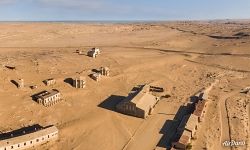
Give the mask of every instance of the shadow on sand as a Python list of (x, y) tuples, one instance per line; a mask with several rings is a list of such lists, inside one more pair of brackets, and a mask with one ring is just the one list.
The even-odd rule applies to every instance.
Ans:
[(11, 84), (12, 82), (18, 89), (18, 83), (14, 80), (10, 80)]
[(164, 124), (159, 133), (163, 135), (159, 142), (158, 141), (157, 147), (159, 147), (166, 148), (167, 150), (171, 149), (171, 143), (174, 139), (176, 134), (177, 129), (181, 121), (184, 116), (190, 114), (190, 111), (191, 113), (193, 109), (193, 105), (188, 105), (186, 106), (180, 106), (180, 107), (177, 112), (173, 120), (167, 120)]
[(11, 138), (19, 136), (26, 134), (28, 134), (34, 132), (38, 130), (43, 129), (43, 127), (38, 124), (37, 124), (30, 126), (21, 128), (10, 132), (0, 134), (0, 140), (8, 139)]
[(124, 96), (112, 95), (106, 99), (97, 106), (111, 111), (115, 111), (116, 113), (116, 108), (115, 108), (118, 103), (122, 101), (125, 97)]
[(70, 85), (71, 87), (73, 84), (73, 79), (71, 78), (67, 78), (63, 81), (66, 83)]

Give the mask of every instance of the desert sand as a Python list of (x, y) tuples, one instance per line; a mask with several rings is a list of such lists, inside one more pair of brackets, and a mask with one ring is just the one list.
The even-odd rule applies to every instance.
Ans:
[[(55, 142), (51, 142), (33, 149), (67, 150), (71, 149), (78, 150), (141, 150), (166, 149), (170, 147), (170, 140), (174, 133), (176, 113), (181, 105), (188, 101), (189, 97), (200, 89), (216, 82), (209, 94), (208, 105), (204, 120), (199, 127), (197, 137), (192, 143), (192, 149), (197, 150), (205, 149), (212, 150), (221, 150), (225, 149), (242, 150), (250, 149), (249, 105), (250, 99), (249, 95), (240, 93), (240, 89), (250, 86), (250, 21), (206, 21), (202, 22), (174, 22), (115, 24), (48, 23), (0, 23), (0, 131), (5, 132), (21, 128), (28, 125), (39, 124), (44, 126), (53, 124), (59, 128), (59, 139)], [(162, 99), (157, 105), (152, 115), (146, 119), (142, 119), (122, 114), (115, 111), (115, 106), (135, 85), (147, 83), (163, 87), (167, 90), (171, 97)], [(63, 100), (55, 105), (46, 108), (32, 100), (31, 96), (43, 90), (53, 89), (58, 89), (62, 94)], [(102, 78), (100, 82), (96, 82), (88, 77), (92, 69), (96, 69), (106, 65), (111, 71), (109, 77)], [(63, 81), (68, 78), (73, 78), (79, 76), (85, 76), (87, 81), (85, 89), (76, 89)], [(101, 55), (94, 59), (85, 55), (79, 55), (74, 51), (81, 50), (86, 52), (93, 47), (100, 47)], [(222, 142), (230, 139), (244, 141), (247, 145), (234, 147), (223, 147)], [(24, 79), (25, 89), (18, 89), (10, 80)], [(58, 83), (51, 87), (45, 86), (42, 81), (49, 78), (55, 78)], [(7, 69), (5, 65), (16, 66), (15, 70)], [(37, 85), (38, 89), (29, 89), (33, 85)]]

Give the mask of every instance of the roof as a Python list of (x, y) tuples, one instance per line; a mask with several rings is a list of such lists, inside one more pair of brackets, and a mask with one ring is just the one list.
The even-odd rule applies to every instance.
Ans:
[(190, 137), (183, 134), (180, 138), (178, 142), (183, 144), (186, 145), (190, 142)]
[(61, 93), (57, 90), (52, 90), (50, 91), (45, 91), (38, 95), (37, 97), (40, 98), (44, 98), (44, 99), (55, 95), (59, 93)]
[(134, 91), (132, 90), (130, 93), (123, 101), (129, 101), (133, 103), (139, 108), (143, 109), (144, 110), (151, 108), (149, 107), (155, 105), (156, 101), (156, 97), (152, 95), (148, 92), (149, 88), (149, 85), (145, 85), (141, 86), (138, 90)]
[(198, 117), (192, 114), (191, 114), (189, 118), (187, 123), (186, 124), (185, 129), (192, 131), (196, 126), (198, 123)]
[(38, 130), (34, 132), (15, 137), (3, 140), (0, 141), (0, 147), (3, 147), (13, 145), (18, 143), (22, 143), (28, 141), (33, 140), (38, 137), (44, 136), (52, 133), (58, 132), (58, 131), (57, 127), (53, 126), (50, 126), (43, 129), (39, 130)]
[(178, 128), (179, 130), (183, 130), (186, 129), (192, 131), (198, 123), (198, 117), (192, 114), (190, 115), (185, 115), (182, 120)]
[(201, 100), (203, 101), (198, 101), (198, 102), (195, 107), (195, 109), (193, 113), (195, 115), (199, 117), (202, 115), (202, 112), (204, 109), (206, 102), (205, 100)]

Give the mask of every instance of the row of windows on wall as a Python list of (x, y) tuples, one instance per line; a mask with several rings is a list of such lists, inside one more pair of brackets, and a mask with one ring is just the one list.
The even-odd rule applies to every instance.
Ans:
[[(53, 133), (52, 135), (51, 133), (51, 137), (55, 136), (56, 134), (57, 136), (57, 133)], [(23, 146), (25, 146), (29, 143), (27, 142), (25, 142), (24, 141)], [(22, 147), (22, 144), (18, 144), (17, 147), (18, 149), (21, 145)], [(46, 138), (42, 137), (41, 141), (44, 141), (45, 139)], [(38, 142), (41, 140), (37, 139), (34, 141)], [(14, 149), (14, 145), (13, 146), (12, 144), (11, 149)], [(50, 135), (48, 135), (47, 138), (48, 140), (50, 137)], [(30, 141), (30, 144), (33, 144), (33, 141)], [(7, 148), (4, 148), (4, 150), (7, 150)]]

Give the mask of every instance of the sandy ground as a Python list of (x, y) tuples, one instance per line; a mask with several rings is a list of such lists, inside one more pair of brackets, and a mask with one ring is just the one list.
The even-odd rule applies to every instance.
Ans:
[[(218, 22), (176, 22), (148, 24), (79, 24), (57, 23), (0, 23), (0, 132), (5, 132), (34, 124), (39, 124), (44, 126), (54, 124), (60, 129), (59, 140), (40, 146), (35, 149), (66, 150), (70, 149), (81, 150), (141, 150), (166, 149), (170, 147), (170, 141), (174, 134), (178, 109), (186, 102), (190, 96), (203, 87), (218, 81), (210, 91), (205, 119), (199, 126), (197, 137), (192, 143), (192, 149), (196, 150), (207, 149), (211, 150), (230, 149), (245, 150), (249, 149), (249, 138), (250, 132), (249, 121), (250, 97), (245, 94), (239, 93), (240, 89), (250, 85), (250, 27), (250, 22), (232, 22), (222, 21)], [(133, 86), (146, 83), (164, 87), (172, 97), (163, 99), (158, 103), (153, 114), (145, 120), (121, 114), (115, 111), (115, 105), (130, 91)], [(43, 107), (32, 100), (31, 96), (43, 90), (53, 89), (58, 89), (63, 94), (63, 101), (51, 107)], [(108, 66), (111, 70), (111, 76), (103, 78), (97, 83), (88, 77), (92, 69), (97, 69), (102, 66)], [(87, 85), (85, 89), (75, 89), (63, 80), (86, 75)], [(89, 48), (98, 46), (101, 50), (101, 55), (95, 59), (75, 53), (77, 48), (86, 52)], [(235, 147), (223, 147), (222, 143), (226, 140), (236, 140), (245, 141), (247, 145)], [(25, 89), (19, 89), (10, 81), (23, 78), (25, 83)], [(57, 79), (57, 84), (50, 87), (45, 86), (42, 81), (48, 78), (53, 78)], [(6, 65), (15, 66), (17, 70), (11, 70), (5, 67)], [(37, 89), (29, 89), (30, 85), (38, 85)]]

